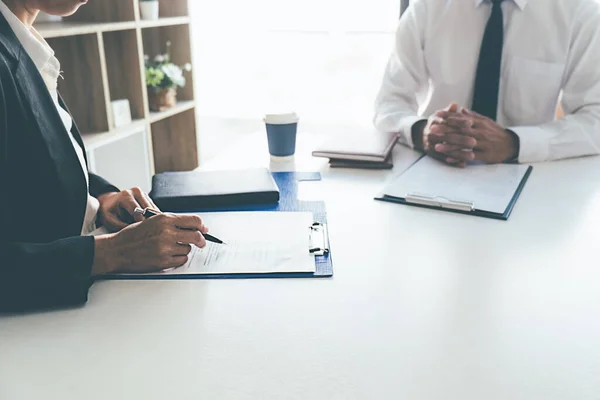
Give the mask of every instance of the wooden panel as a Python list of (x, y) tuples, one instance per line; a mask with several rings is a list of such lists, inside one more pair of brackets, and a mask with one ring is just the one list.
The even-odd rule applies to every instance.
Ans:
[(166, 1), (162, 0), (159, 4), (159, 14), (161, 18), (166, 17), (189, 16), (188, 5), (188, 0), (168, 0)]
[[(142, 29), (143, 36), (144, 54), (153, 57), (158, 54), (162, 54), (166, 52), (166, 45), (167, 41), (171, 41), (171, 58), (174, 63), (181, 66), (192, 61), (190, 41), (190, 32), (189, 25), (179, 25), (175, 26), (170, 26)], [(184, 88), (178, 88), (178, 99), (183, 100), (194, 100), (194, 95), (193, 85), (194, 87), (193, 77), (191, 73), (185, 72), (187, 83)]]
[(134, 0), (94, 0), (83, 6), (72, 16), (65, 18), (68, 21), (95, 22), (107, 22), (130, 21), (134, 21), (135, 19)]
[(48, 43), (55, 51), (57, 57), (61, 63), (62, 75), (64, 79), (59, 79), (58, 88), (73, 115), (76, 122), (83, 133), (105, 132), (109, 129), (104, 90), (102, 80), (102, 70), (98, 39), (96, 34), (48, 39)]
[(138, 28), (136, 31), (136, 36), (138, 51), (138, 55), (140, 62), (140, 73), (143, 79), (142, 91), (143, 97), (143, 101), (144, 109), (148, 114), (149, 110), (149, 104), (148, 95), (145, 78), (145, 65), (143, 44), (142, 31)]
[[(143, 107), (146, 115), (148, 115), (149, 111), (148, 91), (145, 82), (145, 63), (143, 49), (143, 42), (142, 33), (140, 28), (136, 29), (136, 34), (137, 46), (139, 51), (138, 55), (140, 62), (140, 73), (144, 80), (142, 87), (142, 95)], [(155, 170), (154, 164), (153, 149), (152, 138), (151, 134), (150, 123), (147, 123), (147, 127), (146, 132), (147, 138), (146, 142), (147, 152), (149, 160), (149, 167), (151, 175), (153, 175)], [(139, 15), (136, 17), (139, 18)]]
[(198, 167), (198, 156), (195, 113), (193, 109), (155, 123), (151, 125), (155, 168), (156, 173), (168, 171), (187, 171), (192, 170)]
[(110, 88), (108, 80), (108, 73), (106, 61), (106, 55), (104, 51), (104, 41), (102, 33), (98, 32), (96, 35), (98, 42), (100, 61), (100, 68), (101, 72), (103, 89), (104, 97), (105, 108), (107, 111), (107, 117), (109, 129), (114, 128), (114, 117), (111, 108)]
[(142, 86), (144, 82), (142, 78), (140, 66), (140, 55), (137, 38), (135, 29), (126, 31), (103, 33), (108, 74), (108, 79), (111, 100), (125, 99), (129, 100), (133, 119), (138, 119), (145, 118), (145, 109), (144, 107)]

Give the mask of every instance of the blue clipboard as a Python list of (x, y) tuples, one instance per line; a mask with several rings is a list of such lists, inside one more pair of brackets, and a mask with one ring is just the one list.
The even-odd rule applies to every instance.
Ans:
[[(276, 172), (272, 174), (280, 192), (280, 199), (278, 203), (266, 205), (256, 205), (236, 207), (201, 209), (193, 211), (206, 213), (213, 212), (260, 211), (305, 212), (312, 212), (314, 222), (327, 225), (326, 204), (321, 201), (299, 201), (298, 196), (298, 183), (305, 181), (321, 181), (321, 176), (319, 172)], [(324, 278), (333, 276), (333, 267), (331, 249), (329, 245), (329, 251), (322, 255), (315, 255), (315, 264), (316, 268), (314, 273), (271, 273), (227, 274), (184, 274), (170, 275), (166, 274), (140, 275), (128, 274), (124, 275), (114, 274), (99, 277), (100, 280), (133, 280), (137, 279), (144, 280), (201, 279), (249, 279), (282, 278)]]

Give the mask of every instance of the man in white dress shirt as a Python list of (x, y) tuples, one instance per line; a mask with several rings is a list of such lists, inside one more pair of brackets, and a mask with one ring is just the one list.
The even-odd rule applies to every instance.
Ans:
[[(463, 166), (472, 161), (495, 163), (515, 161), (526, 163), (600, 154), (600, 0), (414, 0), (399, 22), (394, 51), (387, 65), (383, 82), (376, 101), (375, 126), (380, 131), (400, 133), (400, 142), (452, 165)], [(558, 104), (562, 105), (565, 117), (555, 119)]]

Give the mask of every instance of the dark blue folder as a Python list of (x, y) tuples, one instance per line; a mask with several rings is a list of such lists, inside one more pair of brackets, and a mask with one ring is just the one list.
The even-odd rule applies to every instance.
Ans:
[[(322, 179), (320, 173), (306, 172), (277, 172), (272, 174), (280, 192), (280, 199), (278, 203), (271, 204), (221, 208), (211, 208), (207, 210), (198, 209), (194, 211), (207, 213), (211, 212), (254, 211), (259, 212), (263, 211), (302, 212), (312, 212), (314, 221), (323, 224), (327, 224), (327, 219), (325, 203), (321, 201), (299, 201), (298, 196), (298, 183), (302, 181), (318, 181)], [(333, 266), (331, 252), (331, 247), (328, 253), (315, 256), (316, 271), (312, 273), (301, 272), (297, 273), (261, 273), (239, 274), (172, 274), (134, 275), (130, 274), (124, 275), (117, 274), (104, 276), (100, 279), (120, 280), (125, 279), (240, 279), (263, 278), (312, 278), (331, 277), (333, 273)]]

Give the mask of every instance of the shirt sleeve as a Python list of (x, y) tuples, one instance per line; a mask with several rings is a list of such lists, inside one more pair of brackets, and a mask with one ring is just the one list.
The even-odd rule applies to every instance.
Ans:
[(425, 0), (412, 3), (401, 18), (397, 29), (394, 49), (385, 69), (383, 80), (375, 102), (375, 108), (374, 125), (378, 131), (400, 133), (399, 141), (413, 148), (411, 131), (414, 124), (422, 118), (418, 114), (418, 103), (417, 94), (427, 88), (428, 82), (427, 70), (423, 51), (424, 45), (424, 32), (427, 16), (427, 8)]
[(519, 162), (524, 163), (548, 161), (590, 155), (600, 155), (600, 2), (585, 2), (578, 12), (573, 31), (569, 55), (566, 66), (561, 104), (565, 114), (564, 118), (537, 126), (519, 126), (508, 128), (518, 135), (520, 141)]

